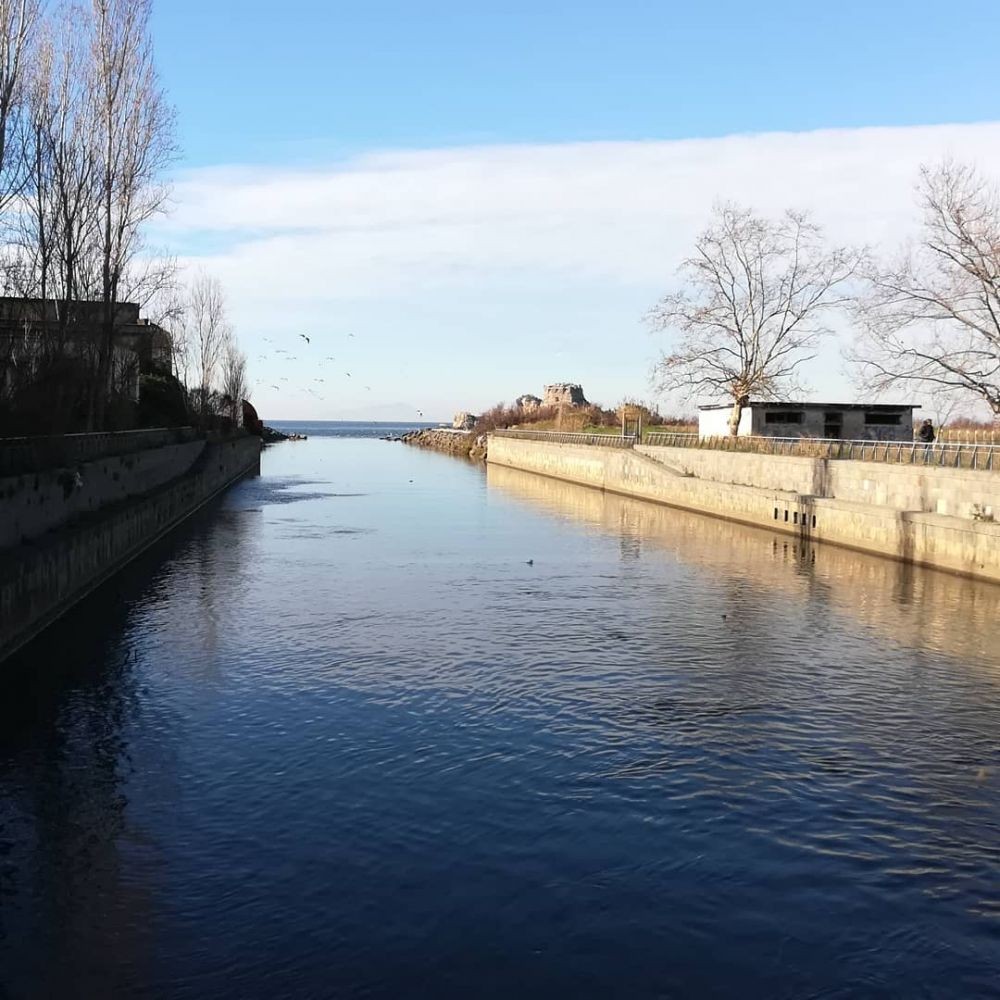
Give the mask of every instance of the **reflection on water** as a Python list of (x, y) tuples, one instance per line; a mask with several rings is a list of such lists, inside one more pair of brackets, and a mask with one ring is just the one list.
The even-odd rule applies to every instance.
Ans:
[(689, 565), (701, 567), (707, 577), (735, 577), (741, 589), (765, 593), (771, 601), (816, 599), (811, 603), (830, 612), (847, 615), (881, 635), (905, 644), (995, 664), (1000, 650), (1000, 586), (914, 566), (833, 546), (801, 542), (782, 534), (636, 500), (500, 466), (488, 466), (489, 485), (547, 510), (620, 534), (623, 555), (628, 547), (637, 557), (642, 545), (668, 551)]
[(0, 708), (0, 994), (170, 997), (339, 996), (989, 995), (1000, 954), (1000, 657), (994, 635), (1000, 588), (828, 547), (803, 550), (784, 537), (496, 467), (488, 470), (384, 442), (319, 439), (266, 452), (261, 479), (248, 481), (24, 653)]

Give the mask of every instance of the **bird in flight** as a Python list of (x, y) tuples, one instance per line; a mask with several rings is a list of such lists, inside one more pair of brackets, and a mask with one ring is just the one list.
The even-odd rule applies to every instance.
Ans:
[(299, 334), (300, 337), (306, 341), (306, 343), (311, 343), (311, 339), (307, 336), (304, 334)]
[(350, 378), (351, 377), (351, 373), (349, 372), (345, 372), (345, 375)]
[(323, 381), (324, 383), (324, 379), (320, 378), (315, 378), (314, 381), (322, 383)]
[(272, 383), (271, 388), (272, 388), (280, 391), (280, 387), (277, 385), (273, 385)]
[(336, 358), (332, 356), (328, 356), (324, 359), (331, 361), (336, 360)]
[(420, 417), (423, 417), (423, 412), (420, 410), (417, 411), (417, 412)]
[(353, 333), (349, 333), (346, 335), (350, 338), (354, 338), (354, 334)]
[(372, 390), (371, 389), (371, 386), (367, 386), (367, 384), (364, 388), (368, 391)]

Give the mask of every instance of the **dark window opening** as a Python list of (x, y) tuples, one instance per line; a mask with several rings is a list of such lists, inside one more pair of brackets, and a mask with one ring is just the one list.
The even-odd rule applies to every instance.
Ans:
[(765, 423), (770, 424), (802, 424), (804, 421), (804, 413), (801, 411), (769, 411), (765, 413)]
[(786, 523), (789, 519), (789, 511), (786, 509), (784, 512), (784, 520)]
[(799, 517), (798, 512), (797, 511), (793, 513), (793, 522), (798, 525)]
[(774, 518), (776, 521), (779, 517), (779, 510), (778, 508), (774, 508)]
[(811, 521), (811, 525), (812, 527), (816, 527), (816, 515), (812, 515)]
[(902, 414), (898, 413), (870, 412), (865, 412), (865, 424), (870, 425), (897, 426), (901, 423)]

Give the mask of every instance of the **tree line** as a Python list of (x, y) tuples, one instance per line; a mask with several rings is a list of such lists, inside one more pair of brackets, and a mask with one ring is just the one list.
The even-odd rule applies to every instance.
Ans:
[(226, 317), (221, 285), (210, 276), (198, 275), (187, 289), (178, 286), (176, 261), (147, 243), (147, 225), (167, 208), (166, 172), (176, 155), (175, 115), (157, 74), (150, 28), (151, 0), (87, 0), (51, 3), (46, 0), (0, 0), (0, 278), (3, 295), (22, 302), (0, 343), (0, 414), (20, 411), (50, 424), (38, 429), (99, 428), (121, 424), (130, 401), (122, 398), (121, 353), (114, 348), (121, 303), (135, 302), (175, 334), (165, 348), (183, 377), (174, 389), (186, 398), (189, 375), (193, 376), (195, 408), (204, 416), (231, 390), (237, 404), (245, 388), (245, 361)]
[(806, 214), (788, 210), (780, 219), (767, 219), (733, 203), (717, 204), (710, 226), (697, 238), (694, 253), (680, 264), (681, 288), (659, 300), (646, 317), (652, 329), (668, 333), (672, 343), (654, 365), (658, 390), (731, 401), (730, 432), (735, 435), (743, 409), (752, 398), (787, 399), (804, 390), (799, 375), (824, 336), (830, 334), (833, 314), (841, 312), (852, 320), (858, 333), (843, 352), (861, 390), (879, 395), (892, 390), (913, 389), (928, 392), (940, 408), (967, 402), (986, 409), (1000, 422), (1000, 198), (997, 187), (970, 165), (948, 161), (921, 169), (917, 188), (922, 217), (919, 236), (890, 257), (880, 257), (868, 247), (827, 246), (820, 227)]

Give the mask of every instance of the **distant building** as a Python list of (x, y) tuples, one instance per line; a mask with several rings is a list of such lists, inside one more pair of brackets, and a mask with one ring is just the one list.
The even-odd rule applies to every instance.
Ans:
[[(70, 304), (71, 320), (63, 324), (60, 320), (61, 301), (0, 296), (0, 390), (8, 388), (18, 373), (37, 366), (40, 360), (58, 353), (69, 358), (94, 358), (99, 348), (103, 319), (103, 302), (90, 300), (79, 300)], [(140, 375), (152, 373), (170, 374), (172, 370), (171, 339), (169, 333), (161, 327), (140, 316), (140, 306), (134, 303), (120, 303), (116, 310), (113, 351), (109, 388), (137, 400)]]
[[(774, 402), (751, 401), (743, 409), (738, 432), (739, 436), (760, 435), (786, 437), (807, 437), (835, 439), (910, 441), (913, 436), (913, 412), (917, 407), (912, 404), (893, 404)], [(699, 406), (699, 437), (729, 436), (729, 419), (732, 412), (732, 403)]]

